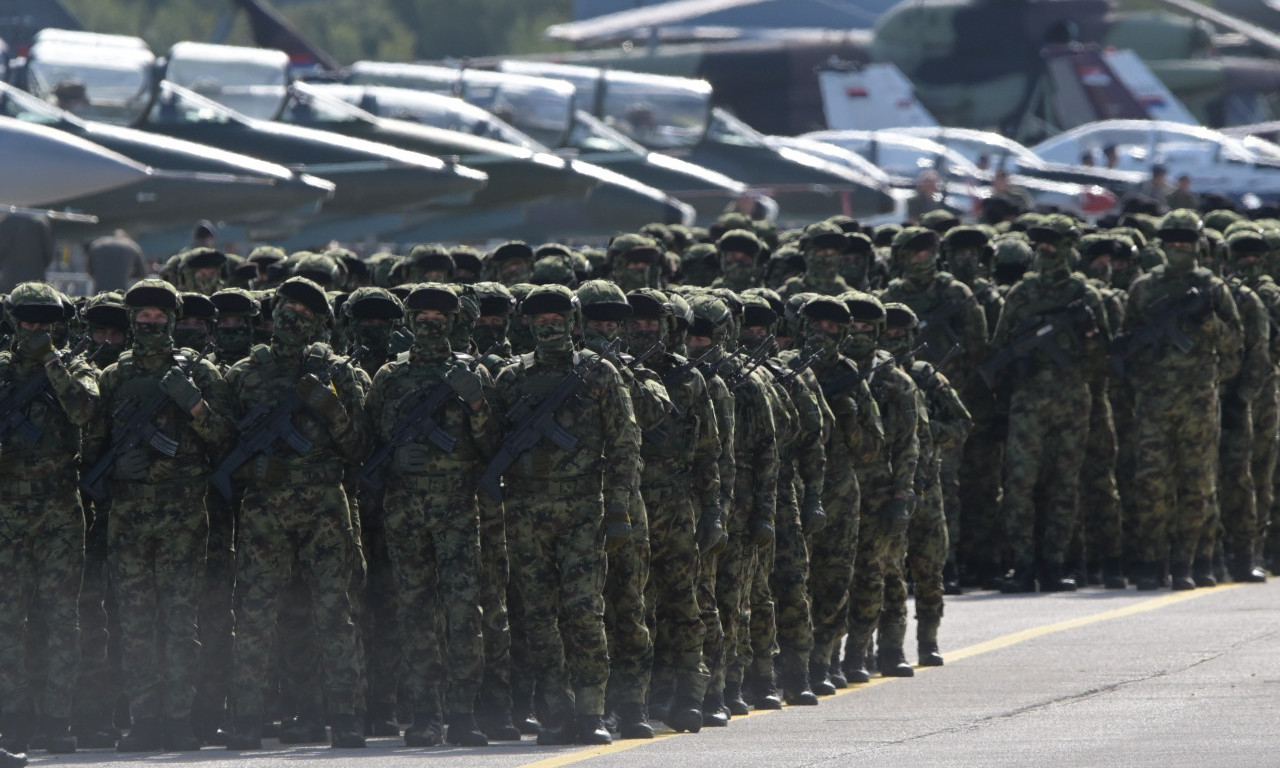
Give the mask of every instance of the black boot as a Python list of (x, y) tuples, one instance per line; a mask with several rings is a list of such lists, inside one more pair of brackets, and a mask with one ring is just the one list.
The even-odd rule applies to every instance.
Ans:
[(1205, 588), (1217, 586), (1218, 582), (1213, 573), (1213, 562), (1211, 557), (1197, 557), (1193, 563), (1192, 576), (1194, 584), (1198, 588)]
[[(704, 724), (704, 714), (699, 702), (692, 696), (676, 696), (662, 721), (668, 726), (677, 732), (699, 733)], [(727, 725), (727, 719), (723, 724)]]
[(1149, 561), (1138, 562), (1134, 567), (1135, 584), (1137, 591), (1153, 591), (1160, 588), (1162, 577), (1162, 568), (1158, 563)]
[(511, 711), (503, 706), (496, 706), (478, 717), (480, 729), (490, 741), (520, 741), (522, 732), (514, 725)]
[(1062, 564), (1050, 562), (1045, 565), (1045, 577), (1040, 586), (1042, 592), (1068, 592), (1077, 590), (1077, 584), (1076, 580), (1065, 575)]
[(70, 718), (58, 718), (46, 716), (43, 719), (43, 727), (46, 743), (45, 748), (51, 754), (73, 754), (77, 749), (77, 738), (70, 733)]
[(770, 674), (753, 674), (750, 681), (752, 689), (755, 695), (754, 707), (759, 710), (778, 710), (782, 708), (782, 700), (774, 680), (774, 675)]
[(324, 743), (328, 737), (324, 723), (314, 718), (301, 716), (282, 722), (278, 738), (281, 744), (294, 745), (301, 744)]
[(0, 768), (25, 768), (28, 764), (28, 759), (25, 753), (19, 753), (15, 754), (5, 749), (0, 748)]
[(612, 737), (604, 727), (601, 715), (578, 715), (576, 719), (577, 743), (584, 745), (607, 745), (612, 743)]
[(549, 715), (541, 720), (543, 724), (538, 732), (537, 741), (538, 746), (552, 746), (571, 745), (577, 743), (577, 729), (571, 715), (565, 715), (559, 716)]
[(541, 726), (535, 715), (531, 694), (513, 694), (512, 721), (522, 734), (529, 735), (538, 735), (541, 731)]
[(165, 752), (181, 752), (198, 751), (201, 747), (201, 742), (196, 736), (190, 717), (184, 718), (166, 718), (164, 724), (163, 745)]
[(814, 706), (818, 705), (818, 699), (810, 686), (807, 664), (798, 662), (789, 656), (783, 664), (781, 677), (784, 700), (788, 706)]
[(331, 719), (331, 748), (343, 749), (366, 748), (366, 742), (363, 734), (362, 719), (353, 714), (334, 714)]
[(35, 715), (28, 711), (5, 714), (0, 717), (0, 733), (4, 734), (0, 742), (1, 748), (15, 755), (27, 752), (29, 747), (33, 728), (35, 724)]
[(1170, 573), (1171, 577), (1171, 589), (1174, 591), (1181, 591), (1194, 590), (1196, 586), (1195, 582), (1191, 576), (1189, 566), (1185, 563), (1175, 563), (1171, 565)]
[(450, 715), (446, 739), (448, 743), (456, 746), (475, 747), (488, 746), (488, 738), (478, 729), (473, 713), (455, 713)]
[(865, 644), (855, 642), (852, 637), (848, 637), (845, 644), (845, 653), (843, 663), (843, 671), (848, 683), (853, 684), (866, 683), (870, 681), (870, 673), (866, 666), (866, 651)]
[(881, 648), (879, 652), (879, 666), (882, 676), (889, 677), (914, 677), (914, 670), (906, 660), (904, 651), (900, 648), (894, 649)]
[(997, 561), (988, 559), (979, 561), (976, 567), (979, 575), (979, 581), (984, 591), (1001, 591), (1005, 580), (1004, 573)]
[(702, 723), (704, 727), (727, 727), (730, 717), (730, 713), (724, 699), (723, 691), (708, 692), (704, 699), (702, 707)]
[(365, 732), (368, 737), (397, 737), (401, 735), (400, 730), (394, 721), (394, 706), (389, 703), (371, 705), (365, 717)]
[(160, 719), (155, 717), (139, 717), (134, 719), (133, 725), (128, 734), (121, 739), (117, 746), (117, 752), (143, 752), (160, 751), (163, 747), (163, 728)]
[(809, 672), (810, 684), (814, 693), (819, 697), (835, 695), (836, 690), (835, 686), (827, 679), (829, 664), (822, 662), (815, 662), (811, 660), (809, 666)]
[(918, 661), (920, 666), (929, 667), (943, 666), (944, 660), (939, 651), (939, 647), (937, 641), (920, 641), (918, 644)]
[(441, 745), (443, 741), (443, 725), (442, 718), (439, 712), (414, 712), (412, 725), (405, 730), (403, 735), (406, 747), (432, 747)]
[(954, 561), (949, 561), (944, 566), (943, 572), (944, 590), (944, 595), (948, 596), (963, 595), (963, 589), (957, 572), (957, 568)]
[(726, 681), (724, 693), (724, 701), (729, 711), (732, 716), (745, 716), (751, 711), (751, 707), (747, 704), (743, 698), (741, 681)]
[(655, 730), (648, 723), (644, 706), (640, 704), (625, 704), (618, 707), (618, 728), (620, 739), (653, 739)]
[(262, 748), (261, 740), (262, 716), (258, 715), (251, 716), (238, 716), (234, 718), (232, 731), (227, 740), (226, 749), (231, 750), (241, 751), (248, 750), (257, 750)]
[(842, 669), (839, 657), (839, 652), (837, 651), (832, 655), (832, 660), (828, 667), (827, 680), (837, 689), (847, 689), (849, 682)]
[(1251, 555), (1247, 552), (1242, 552), (1233, 557), (1231, 575), (1232, 580), (1239, 583), (1264, 583), (1268, 580), (1265, 571), (1261, 568), (1254, 565)]
[(999, 588), (1003, 594), (1036, 593), (1037, 589), (1037, 582), (1034, 566), (1019, 566), (1012, 571)]
[(1120, 558), (1106, 558), (1103, 564), (1103, 585), (1105, 589), (1125, 589), (1127, 585)]

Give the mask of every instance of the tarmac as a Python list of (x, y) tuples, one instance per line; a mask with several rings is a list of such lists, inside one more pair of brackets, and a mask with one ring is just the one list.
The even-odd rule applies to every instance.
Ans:
[(233, 761), (254, 768), (294, 768), (315, 763), (328, 767), (399, 768), (428, 765), (446, 768), (615, 768), (885, 766), (896, 768), (1004, 767), (1067, 768), (1106, 766), (1169, 768), (1210, 765), (1216, 768), (1280, 766), (1280, 579), (1261, 585), (1228, 585), (1186, 592), (1085, 589), (1075, 593), (1005, 596), (983, 591), (948, 598), (940, 639), (945, 666), (917, 669), (914, 679), (880, 678), (839, 691), (816, 707), (798, 707), (735, 718), (727, 728), (705, 729), (697, 736), (661, 730), (653, 741), (620, 741), (606, 747), (537, 747), (532, 737), (479, 749), (408, 749), (396, 738), (371, 739), (367, 750), (339, 751), (318, 745), (282, 749), (270, 739), (261, 752), (235, 753), (213, 747), (196, 753), (125, 756), (106, 751), (86, 751), (67, 756), (32, 755), (32, 765), (114, 765), (143, 762), (163, 765), (226, 766)]

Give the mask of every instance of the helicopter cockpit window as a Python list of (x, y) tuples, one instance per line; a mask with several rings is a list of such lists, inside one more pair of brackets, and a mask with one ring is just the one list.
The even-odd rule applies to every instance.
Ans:
[(154, 124), (222, 124), (240, 122), (240, 116), (226, 107), (166, 81), (160, 85), (160, 90), (148, 114), (147, 122)]
[[(606, 124), (645, 146), (657, 149), (678, 149), (691, 147), (699, 143), (711, 128), (710, 87), (703, 81), (681, 78), (668, 78), (610, 71), (605, 76), (601, 115)], [(733, 127), (725, 127), (724, 133), (731, 136), (739, 132)], [(750, 142), (755, 139), (743, 137), (737, 143)]]
[(574, 127), (570, 135), (568, 146), (584, 153), (619, 153), (626, 152), (642, 155), (648, 154), (644, 148), (583, 110), (577, 110)]
[(119, 124), (131, 124), (145, 109), (149, 98), (155, 57), (148, 49), (125, 46), (91, 46), (50, 41), (43, 41), (31, 46), (28, 63), (28, 88), (35, 95), (83, 118)]
[(574, 106), (574, 88), (568, 84), (542, 79), (467, 70), (464, 74), (463, 98), (468, 103), (482, 108), (546, 146), (559, 147), (565, 142), (571, 128)]
[(548, 78), (567, 81), (576, 88), (575, 102), (578, 108), (590, 111), (596, 108), (598, 92), (604, 72), (598, 68), (536, 61), (506, 60), (499, 64), (499, 71), (506, 73)]
[(57, 107), (6, 84), (0, 84), (0, 115), (32, 123), (47, 125), (55, 125), (65, 120), (65, 112)]
[(461, 71), (453, 68), (427, 65), (399, 64), (382, 62), (358, 61), (351, 66), (348, 81), (353, 84), (374, 85), (384, 85), (447, 95), (459, 95), (461, 88)]
[(713, 110), (706, 134), (708, 139), (721, 143), (747, 147), (766, 147), (767, 143), (762, 135), (742, 121), (719, 108)]
[(370, 115), (365, 110), (331, 94), (299, 82), (289, 89), (289, 97), (279, 117), (281, 121), (299, 124), (333, 124), (351, 122), (357, 122), (368, 119)]
[(272, 120), (279, 114), (287, 95), (289, 57), (283, 51), (183, 42), (172, 47), (167, 58), (165, 79), (226, 106), (241, 114), (255, 119)]

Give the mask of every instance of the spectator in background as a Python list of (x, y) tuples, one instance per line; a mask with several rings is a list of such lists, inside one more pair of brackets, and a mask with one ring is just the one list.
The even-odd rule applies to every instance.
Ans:
[(1166, 201), (1170, 210), (1183, 209), (1199, 210), (1199, 196), (1191, 190), (1191, 177), (1184, 172), (1177, 177), (1175, 188), (1167, 194)]
[(1161, 164), (1156, 164), (1152, 166), (1150, 178), (1139, 186), (1138, 192), (1157, 201), (1164, 202), (1171, 190), (1168, 180), (1167, 168)]
[(49, 221), (43, 217), (18, 213), (12, 213), (0, 220), (0, 292), (8, 293), (17, 285), (24, 282), (45, 280), (46, 272), (54, 257), (54, 240)]
[(1114, 145), (1108, 145), (1103, 147), (1103, 154), (1105, 161), (1105, 167), (1109, 169), (1115, 169), (1118, 163), (1118, 158), (1117, 147)]
[(148, 275), (148, 266), (141, 248), (128, 234), (125, 230), (118, 229), (112, 234), (98, 238), (91, 242), (87, 249), (87, 268), (93, 278), (96, 292), (125, 291), (135, 282)]
[(940, 191), (940, 178), (937, 172), (928, 168), (919, 173), (916, 185), (917, 191), (915, 195), (908, 199), (906, 209), (906, 222), (910, 224), (918, 223), (922, 215), (932, 210), (943, 209), (958, 213), (944, 202), (943, 196)]

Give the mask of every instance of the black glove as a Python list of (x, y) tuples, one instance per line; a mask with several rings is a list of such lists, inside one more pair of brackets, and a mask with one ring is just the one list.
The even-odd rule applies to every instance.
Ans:
[(345, 420), (346, 410), (336, 392), (331, 385), (324, 383), (314, 375), (308, 374), (300, 379), (295, 390), (303, 404), (331, 425), (335, 425), (341, 420)]
[(697, 524), (695, 538), (700, 555), (714, 554), (723, 548), (727, 541), (727, 535), (724, 530), (720, 517), (719, 508), (707, 508), (703, 513)]
[(1238, 394), (1231, 393), (1221, 396), (1221, 427), (1225, 430), (1238, 430), (1244, 425), (1248, 404)]
[(425, 445), (417, 443), (409, 443), (399, 448), (394, 451), (392, 465), (396, 471), (403, 474), (418, 474), (426, 471), (428, 462), (430, 458), (430, 451)]
[(775, 531), (773, 525), (766, 520), (756, 520), (752, 526), (752, 542), (753, 546), (759, 549), (766, 548), (775, 541)]
[(113, 476), (117, 479), (131, 481), (140, 481), (146, 479), (151, 465), (151, 458), (145, 448), (134, 448), (123, 453), (117, 457), (113, 467)]
[(888, 535), (897, 536), (906, 532), (910, 518), (910, 503), (908, 499), (895, 497), (881, 509), (881, 523)]
[(474, 403), (484, 398), (483, 386), (479, 376), (464, 366), (459, 365), (453, 367), (445, 374), (444, 379), (449, 385), (469, 407)]
[(624, 520), (616, 519), (614, 520), (605, 520), (603, 526), (606, 552), (613, 552), (621, 548), (632, 536), (632, 525)]
[(164, 375), (160, 381), (160, 389), (184, 412), (189, 412), (203, 400), (200, 390), (182, 370), (176, 366), (172, 366)]
[(389, 342), (388, 349), (390, 356), (395, 357), (411, 348), (414, 338), (413, 333), (406, 328), (401, 328), (392, 334)]
[(20, 347), (20, 352), (23, 357), (45, 363), (57, 356), (50, 334), (46, 332), (37, 332), (24, 340)]
[(819, 499), (806, 499), (802, 506), (801, 519), (803, 533), (807, 536), (819, 533), (827, 525), (827, 517)]

